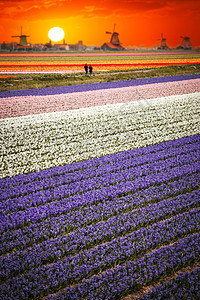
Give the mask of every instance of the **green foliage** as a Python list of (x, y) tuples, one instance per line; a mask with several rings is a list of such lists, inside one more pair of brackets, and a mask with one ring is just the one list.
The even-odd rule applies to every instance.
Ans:
[(10, 77), (4, 78), (0, 78), (0, 91), (17, 90), (24, 89), (49, 87), (64, 86), (76, 84), (82, 84), (104, 82), (108, 82), (122, 80), (127, 80), (139, 78), (146, 78), (164, 76), (174, 75), (195, 74), (200, 74), (200, 64), (195, 65), (185, 65), (169, 66), (152, 69), (135, 70), (125, 71), (120, 71), (96, 72), (91, 76), (86, 76), (83, 72), (67, 74), (28, 74), (18, 75)]

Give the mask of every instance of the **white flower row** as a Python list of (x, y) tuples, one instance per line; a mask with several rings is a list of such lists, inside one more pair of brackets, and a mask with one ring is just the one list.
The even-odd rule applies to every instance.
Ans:
[[(200, 92), (181, 95), (176, 95), (151, 99), (84, 108), (77, 110), (73, 110), (11, 118), (0, 120), (1, 140), (0, 165), (1, 163), (0, 178), (43, 169), (55, 166), (118, 152), (128, 150), (199, 133), (200, 131), (200, 123), (199, 119), (200, 111)], [(117, 96), (120, 98), (120, 91)]]

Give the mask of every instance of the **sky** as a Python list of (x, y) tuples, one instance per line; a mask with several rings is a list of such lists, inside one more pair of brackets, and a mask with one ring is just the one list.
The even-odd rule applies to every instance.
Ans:
[(22, 25), (22, 33), (29, 36), (27, 39), (32, 44), (49, 42), (48, 31), (53, 27), (61, 27), (65, 33), (65, 42), (69, 44), (75, 44), (82, 39), (84, 45), (92, 46), (96, 45), (100, 46), (104, 43), (110, 41), (110, 35), (106, 31), (112, 32), (116, 23), (115, 31), (119, 33), (119, 39), (123, 47), (131, 46), (140, 47), (151, 47), (158, 46), (160, 42), (161, 34), (167, 39), (166, 42), (171, 47), (175, 47), (183, 42), (182, 36), (189, 36), (193, 47), (200, 47), (200, 0), (97, 0), (0, 0), (0, 42), (19, 42), (19, 38), (14, 38), (11, 36), (20, 35)]

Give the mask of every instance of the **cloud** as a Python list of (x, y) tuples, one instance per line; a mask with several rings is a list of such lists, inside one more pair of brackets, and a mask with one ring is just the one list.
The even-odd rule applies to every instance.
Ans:
[(33, 1), (31, 0), (0, 0), (1, 17), (4, 18), (28, 19), (35, 20), (40, 18), (45, 19), (54, 17), (57, 18), (65, 18), (75, 16), (82, 16), (86, 18), (102, 16), (117, 15), (133, 15), (137, 13), (150, 13), (154, 11), (177, 12), (181, 10), (197, 11), (200, 7), (200, 3), (199, 0), (142, 0), (144, 1), (136, 0), (100, 0), (96, 1), (92, 0), (40, 0)]

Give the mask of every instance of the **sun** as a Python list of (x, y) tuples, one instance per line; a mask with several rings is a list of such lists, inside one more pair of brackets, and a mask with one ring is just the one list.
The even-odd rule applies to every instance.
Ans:
[(54, 27), (50, 29), (48, 33), (48, 37), (49, 37), (51, 41), (57, 42), (63, 39), (65, 34), (62, 28), (58, 27)]

